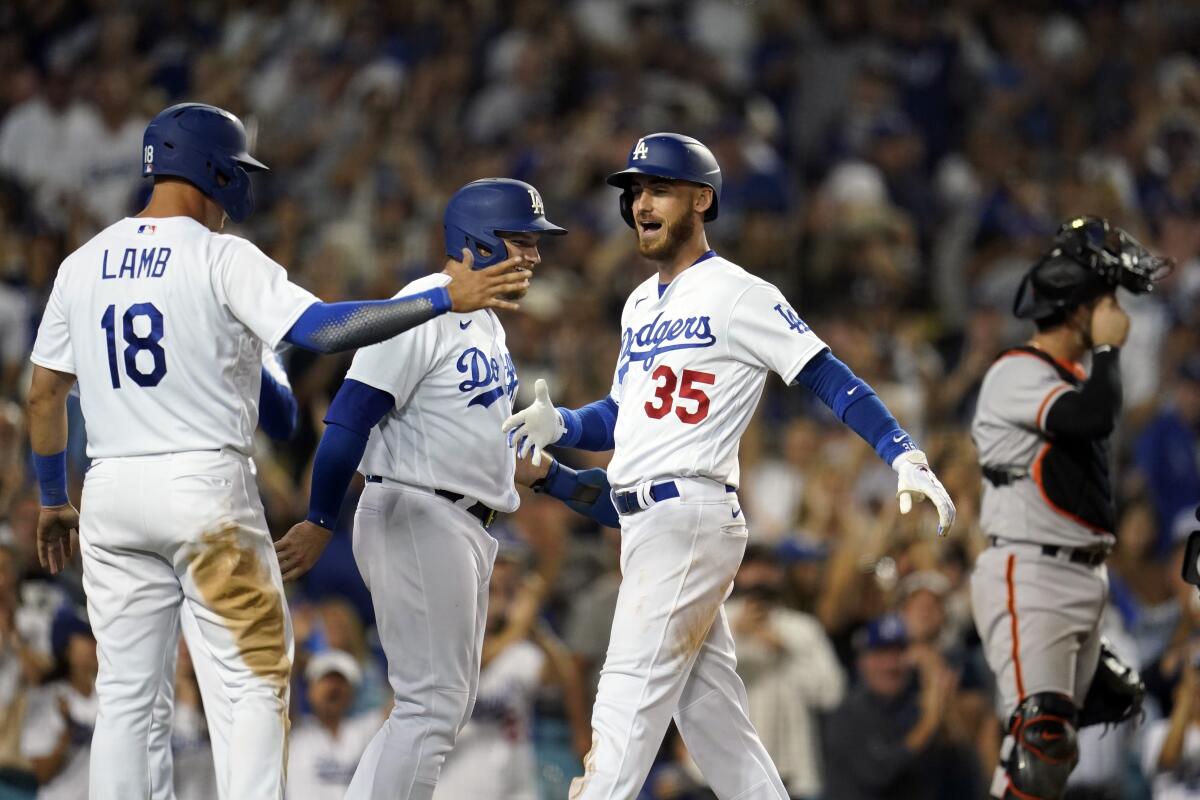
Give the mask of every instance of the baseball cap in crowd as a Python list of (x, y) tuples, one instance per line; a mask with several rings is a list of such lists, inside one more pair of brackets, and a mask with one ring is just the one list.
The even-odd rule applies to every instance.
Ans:
[(930, 592), (939, 598), (943, 598), (949, 593), (951, 586), (950, 580), (942, 573), (932, 570), (922, 570), (910, 574), (901, 580), (898, 587), (898, 596), (901, 601), (905, 600), (918, 591), (925, 590)]
[(68, 644), (72, 636), (79, 635), (94, 638), (92, 630), (88, 622), (69, 604), (65, 604), (56, 611), (52, 621), (50, 634), (51, 644), (51, 651), (56, 661), (61, 662), (65, 655)]
[(805, 562), (820, 561), (828, 558), (828, 548), (824, 543), (803, 534), (796, 534), (780, 541), (775, 547), (775, 555), (779, 562), (785, 565)]
[(871, 621), (863, 628), (856, 632), (854, 639), (855, 650), (862, 651), (907, 647), (908, 639), (906, 628), (901, 618), (895, 614), (887, 614)]
[(304, 674), (309, 683), (313, 683), (330, 674), (339, 674), (347, 680), (352, 686), (357, 687), (361, 682), (361, 670), (353, 656), (343, 650), (329, 649), (315, 654), (310, 658)]

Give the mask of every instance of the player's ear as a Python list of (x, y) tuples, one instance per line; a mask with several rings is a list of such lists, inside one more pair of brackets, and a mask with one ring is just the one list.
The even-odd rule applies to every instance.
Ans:
[(702, 215), (711, 207), (713, 200), (713, 190), (706, 186), (701, 186), (693, 197), (693, 210)]

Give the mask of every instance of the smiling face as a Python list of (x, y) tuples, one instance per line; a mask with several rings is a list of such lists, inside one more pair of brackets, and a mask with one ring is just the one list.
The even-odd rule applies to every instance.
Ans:
[(654, 261), (673, 261), (682, 247), (696, 235), (699, 219), (712, 203), (712, 190), (708, 187), (683, 181), (674, 181), (651, 176), (634, 175), (630, 183), (631, 205), (640, 254)]
[[(498, 231), (497, 235), (504, 241), (507, 252), (506, 258), (512, 258), (518, 256), (523, 256), (530, 262), (525, 270), (517, 269), (528, 273), (527, 278), (532, 281), (534, 268), (539, 265), (541, 260), (538, 246), (542, 232), (512, 232)], [(519, 300), (525, 296), (527, 289), (523, 289), (504, 295), (503, 299), (511, 301)], [(484, 257), (491, 256), (491, 250), (479, 244), (478, 249)]]

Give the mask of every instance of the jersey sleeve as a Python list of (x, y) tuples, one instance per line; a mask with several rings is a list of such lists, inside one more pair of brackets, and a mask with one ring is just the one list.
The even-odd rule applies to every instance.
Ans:
[(219, 301), (240, 321), (272, 349), (277, 346), (304, 310), (320, 300), (309, 291), (289, 281), (286, 270), (250, 242), (234, 237), (221, 237), (225, 240), (217, 247), (213, 284)]
[[(351, 379), (391, 394), (395, 400), (396, 407), (401, 408), (406, 404), (420, 382), (432, 367), (437, 355), (439, 324), (435, 320), (404, 332), (391, 339), (357, 350), (345, 379)], [(407, 287), (395, 296), (402, 297), (411, 293)]]
[(986, 393), (980, 401), (986, 403), (988, 411), (1008, 423), (1026, 429), (1044, 431), (1049, 410), (1057, 399), (1073, 389), (1049, 366), (1036, 357), (1023, 355), (1008, 355), (997, 363)]
[(31, 356), (33, 363), (46, 368), (76, 375), (76, 370), (73, 347), (70, 337), (65, 303), (64, 270), (60, 269), (59, 274), (55, 281), (41, 320)]
[(809, 360), (828, 347), (795, 312), (779, 290), (770, 284), (758, 283), (746, 290), (734, 302), (727, 327), (730, 356), (737, 361), (776, 372), (786, 383), (791, 384)]

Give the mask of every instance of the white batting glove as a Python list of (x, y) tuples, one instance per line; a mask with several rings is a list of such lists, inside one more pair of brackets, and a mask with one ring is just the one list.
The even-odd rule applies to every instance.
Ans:
[(558, 441), (567, 430), (561, 415), (552, 403), (545, 379), (538, 379), (535, 383), (535, 401), (528, 407), (508, 417), (502, 425), (501, 431), (508, 434), (508, 443), (510, 447), (515, 446), (517, 458), (523, 458), (526, 452), (530, 453), (534, 464), (541, 466), (544, 448)]
[(921, 450), (911, 450), (899, 455), (892, 463), (892, 467), (898, 474), (898, 486), (897, 493), (901, 514), (907, 514), (912, 510), (914, 497), (919, 500), (925, 498), (931, 501), (937, 509), (939, 519), (938, 532), (940, 536), (945, 535), (954, 523), (956, 510), (953, 502), (946, 490), (929, 466), (926, 455)]

